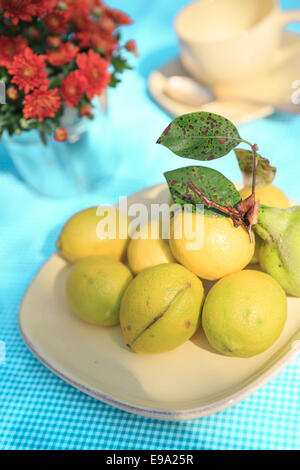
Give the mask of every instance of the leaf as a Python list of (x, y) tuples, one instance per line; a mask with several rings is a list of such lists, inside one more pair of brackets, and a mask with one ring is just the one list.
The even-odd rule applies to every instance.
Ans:
[(121, 80), (117, 78), (115, 74), (112, 74), (111, 77), (109, 84), (110, 87), (114, 88), (118, 85), (117, 84), (121, 82)]
[(50, 82), (49, 89), (53, 89), (58, 88), (61, 86), (62, 78), (63, 80), (63, 75), (61, 74), (58, 75), (52, 78)]
[(211, 160), (219, 158), (227, 154), (242, 141), (237, 129), (231, 122), (222, 116), (216, 114), (205, 112), (196, 112), (180, 116), (173, 120), (160, 136), (156, 143), (164, 145), (174, 153), (185, 158), (190, 158), (198, 160)]
[[(210, 168), (198, 166), (190, 166), (181, 168), (163, 173), (166, 179), (174, 202), (182, 206), (185, 204), (191, 204), (194, 206), (197, 204), (203, 204), (203, 199), (195, 193), (189, 186), (189, 180), (192, 180), (193, 184), (210, 200), (224, 207), (228, 206), (235, 207), (241, 200), (240, 195), (233, 183), (219, 172)], [(219, 210), (205, 206), (204, 213), (208, 215), (220, 216), (225, 217)]]
[[(257, 187), (266, 185), (271, 184), (274, 179), (277, 170), (276, 167), (272, 167), (268, 159), (264, 158), (257, 154), (257, 162), (256, 185)], [(252, 152), (244, 149), (235, 149), (235, 153), (238, 160), (239, 166), (242, 173), (243, 174), (244, 184), (245, 187), (250, 187), (252, 184), (253, 157)]]
[(119, 73), (123, 73), (125, 69), (131, 70), (132, 68), (128, 63), (126, 59), (121, 56), (116, 56), (112, 58), (111, 63), (113, 66), (115, 70), (115, 72)]
[(259, 211), (260, 207), (260, 201), (255, 201), (253, 206), (251, 207), (246, 216), (250, 225), (250, 227), (257, 224), (258, 220)]

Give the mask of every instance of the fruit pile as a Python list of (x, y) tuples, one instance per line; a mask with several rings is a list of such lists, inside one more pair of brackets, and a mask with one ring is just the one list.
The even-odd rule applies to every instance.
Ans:
[[(234, 149), (244, 180), (244, 188), (239, 192), (232, 183), (219, 172), (203, 166), (190, 166), (165, 173), (175, 208), (171, 221), (169, 240), (163, 236), (162, 220), (151, 220), (132, 233), (130, 220), (115, 208), (89, 208), (73, 215), (66, 223), (57, 242), (58, 251), (72, 266), (66, 288), (67, 299), (74, 312), (85, 321), (102, 326), (120, 325), (125, 343), (136, 353), (163, 353), (176, 348), (191, 338), (201, 326), (209, 342), (218, 351), (229, 356), (250, 357), (265, 351), (275, 342), (283, 330), (287, 316), (287, 294), (300, 297), (300, 206), (291, 207), (284, 193), (272, 184), (276, 171), (267, 160), (257, 153), (258, 148), (240, 137), (235, 126), (223, 117), (211, 113), (199, 112), (175, 118), (157, 141), (182, 157), (206, 160), (222, 157), (242, 142), (251, 146), (251, 151)], [(115, 221), (115, 237), (109, 237), (104, 224), (99, 224), (103, 218)], [(194, 245), (186, 226), (199, 228), (201, 243)], [(202, 280), (215, 281), (206, 296)], [(263, 271), (250, 265), (258, 261)], [(151, 237), (154, 231), (158, 237)]]

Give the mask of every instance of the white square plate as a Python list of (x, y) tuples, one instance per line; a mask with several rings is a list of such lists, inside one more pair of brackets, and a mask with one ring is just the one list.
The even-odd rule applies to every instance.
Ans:
[[(129, 350), (123, 341), (119, 327), (97, 327), (81, 321), (70, 309), (65, 298), (65, 284), (70, 265), (55, 253), (40, 270), (28, 288), (21, 303), (19, 315), (19, 328), (26, 345), (41, 362), (62, 379), (86, 393), (104, 402), (129, 412), (153, 418), (169, 420), (183, 420), (197, 418), (214, 413), (234, 404), (255, 391), (285, 367), (300, 351), (300, 298), (288, 298), (288, 317), (283, 333), (273, 346), (263, 353), (251, 358), (234, 358), (221, 355), (211, 348), (201, 330), (191, 340), (172, 352), (156, 355), (138, 355)], [(169, 201), (169, 193), (166, 183), (146, 189), (129, 197), (129, 204), (137, 202), (160, 203)]]

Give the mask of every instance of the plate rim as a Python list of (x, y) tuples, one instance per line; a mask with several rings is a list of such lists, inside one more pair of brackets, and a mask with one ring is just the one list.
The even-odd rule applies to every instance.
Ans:
[[(31, 338), (26, 335), (22, 323), (22, 312), (24, 303), (34, 282), (40, 273), (53, 258), (61, 256), (55, 251), (40, 267), (27, 287), (22, 297), (18, 311), (18, 326), (19, 332), (25, 344), (31, 353), (48, 369), (61, 379), (82, 392), (96, 399), (114, 407), (133, 414), (149, 418), (168, 421), (182, 421), (196, 419), (213, 414), (232, 406), (252, 394), (273, 378), (291, 362), (300, 352), (300, 340), (295, 347), (291, 346), (289, 351), (279, 360), (264, 373), (257, 378), (246, 385), (238, 391), (227, 397), (216, 401), (212, 404), (183, 410), (164, 410), (145, 408), (110, 396), (94, 388), (89, 387), (68, 376), (53, 365), (38, 351)], [(128, 195), (131, 197), (146, 190), (152, 190), (156, 188), (165, 186), (165, 183), (160, 183)]]

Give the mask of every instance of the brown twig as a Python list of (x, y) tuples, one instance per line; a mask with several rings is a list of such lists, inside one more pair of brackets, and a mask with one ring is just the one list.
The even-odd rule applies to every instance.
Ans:
[(204, 203), (208, 208), (212, 207), (229, 216), (231, 219), (235, 227), (239, 226), (243, 226), (249, 234), (249, 228), (244, 219), (243, 214), (238, 210), (233, 207), (229, 206), (223, 206), (211, 200), (204, 195), (201, 191), (193, 182), (191, 178), (188, 179), (188, 185), (192, 191), (202, 199)]
[(257, 154), (258, 148), (257, 144), (252, 144), (251, 147), (253, 154), (253, 164), (252, 183), (252, 194), (254, 197), (254, 201), (255, 199), (255, 192), (256, 182), (257, 164)]
[(197, 195), (199, 196), (207, 207), (208, 208), (213, 207), (223, 213), (230, 217), (235, 227), (242, 226), (247, 232), (250, 238), (250, 242), (253, 243), (252, 229), (252, 225), (257, 224), (257, 218), (260, 204), (259, 201), (255, 202), (254, 195), (249, 196), (245, 201), (240, 202), (237, 209), (231, 206), (223, 206), (211, 200), (204, 195), (201, 191), (193, 182), (191, 178), (189, 178), (188, 183), (189, 188)]
[(252, 225), (256, 224), (260, 205), (259, 201), (255, 201), (256, 176), (257, 170), (257, 154), (258, 148), (257, 144), (252, 144), (243, 140), (246, 143), (251, 147), (253, 155), (252, 187), (252, 195), (244, 201), (240, 202), (237, 209), (230, 206), (223, 206), (207, 198), (193, 182), (191, 178), (189, 178), (188, 183), (189, 188), (197, 195), (201, 198), (204, 203), (208, 208), (212, 207), (225, 214), (230, 217), (235, 227), (242, 226), (246, 230), (249, 235), (251, 243), (253, 243), (252, 229)]

